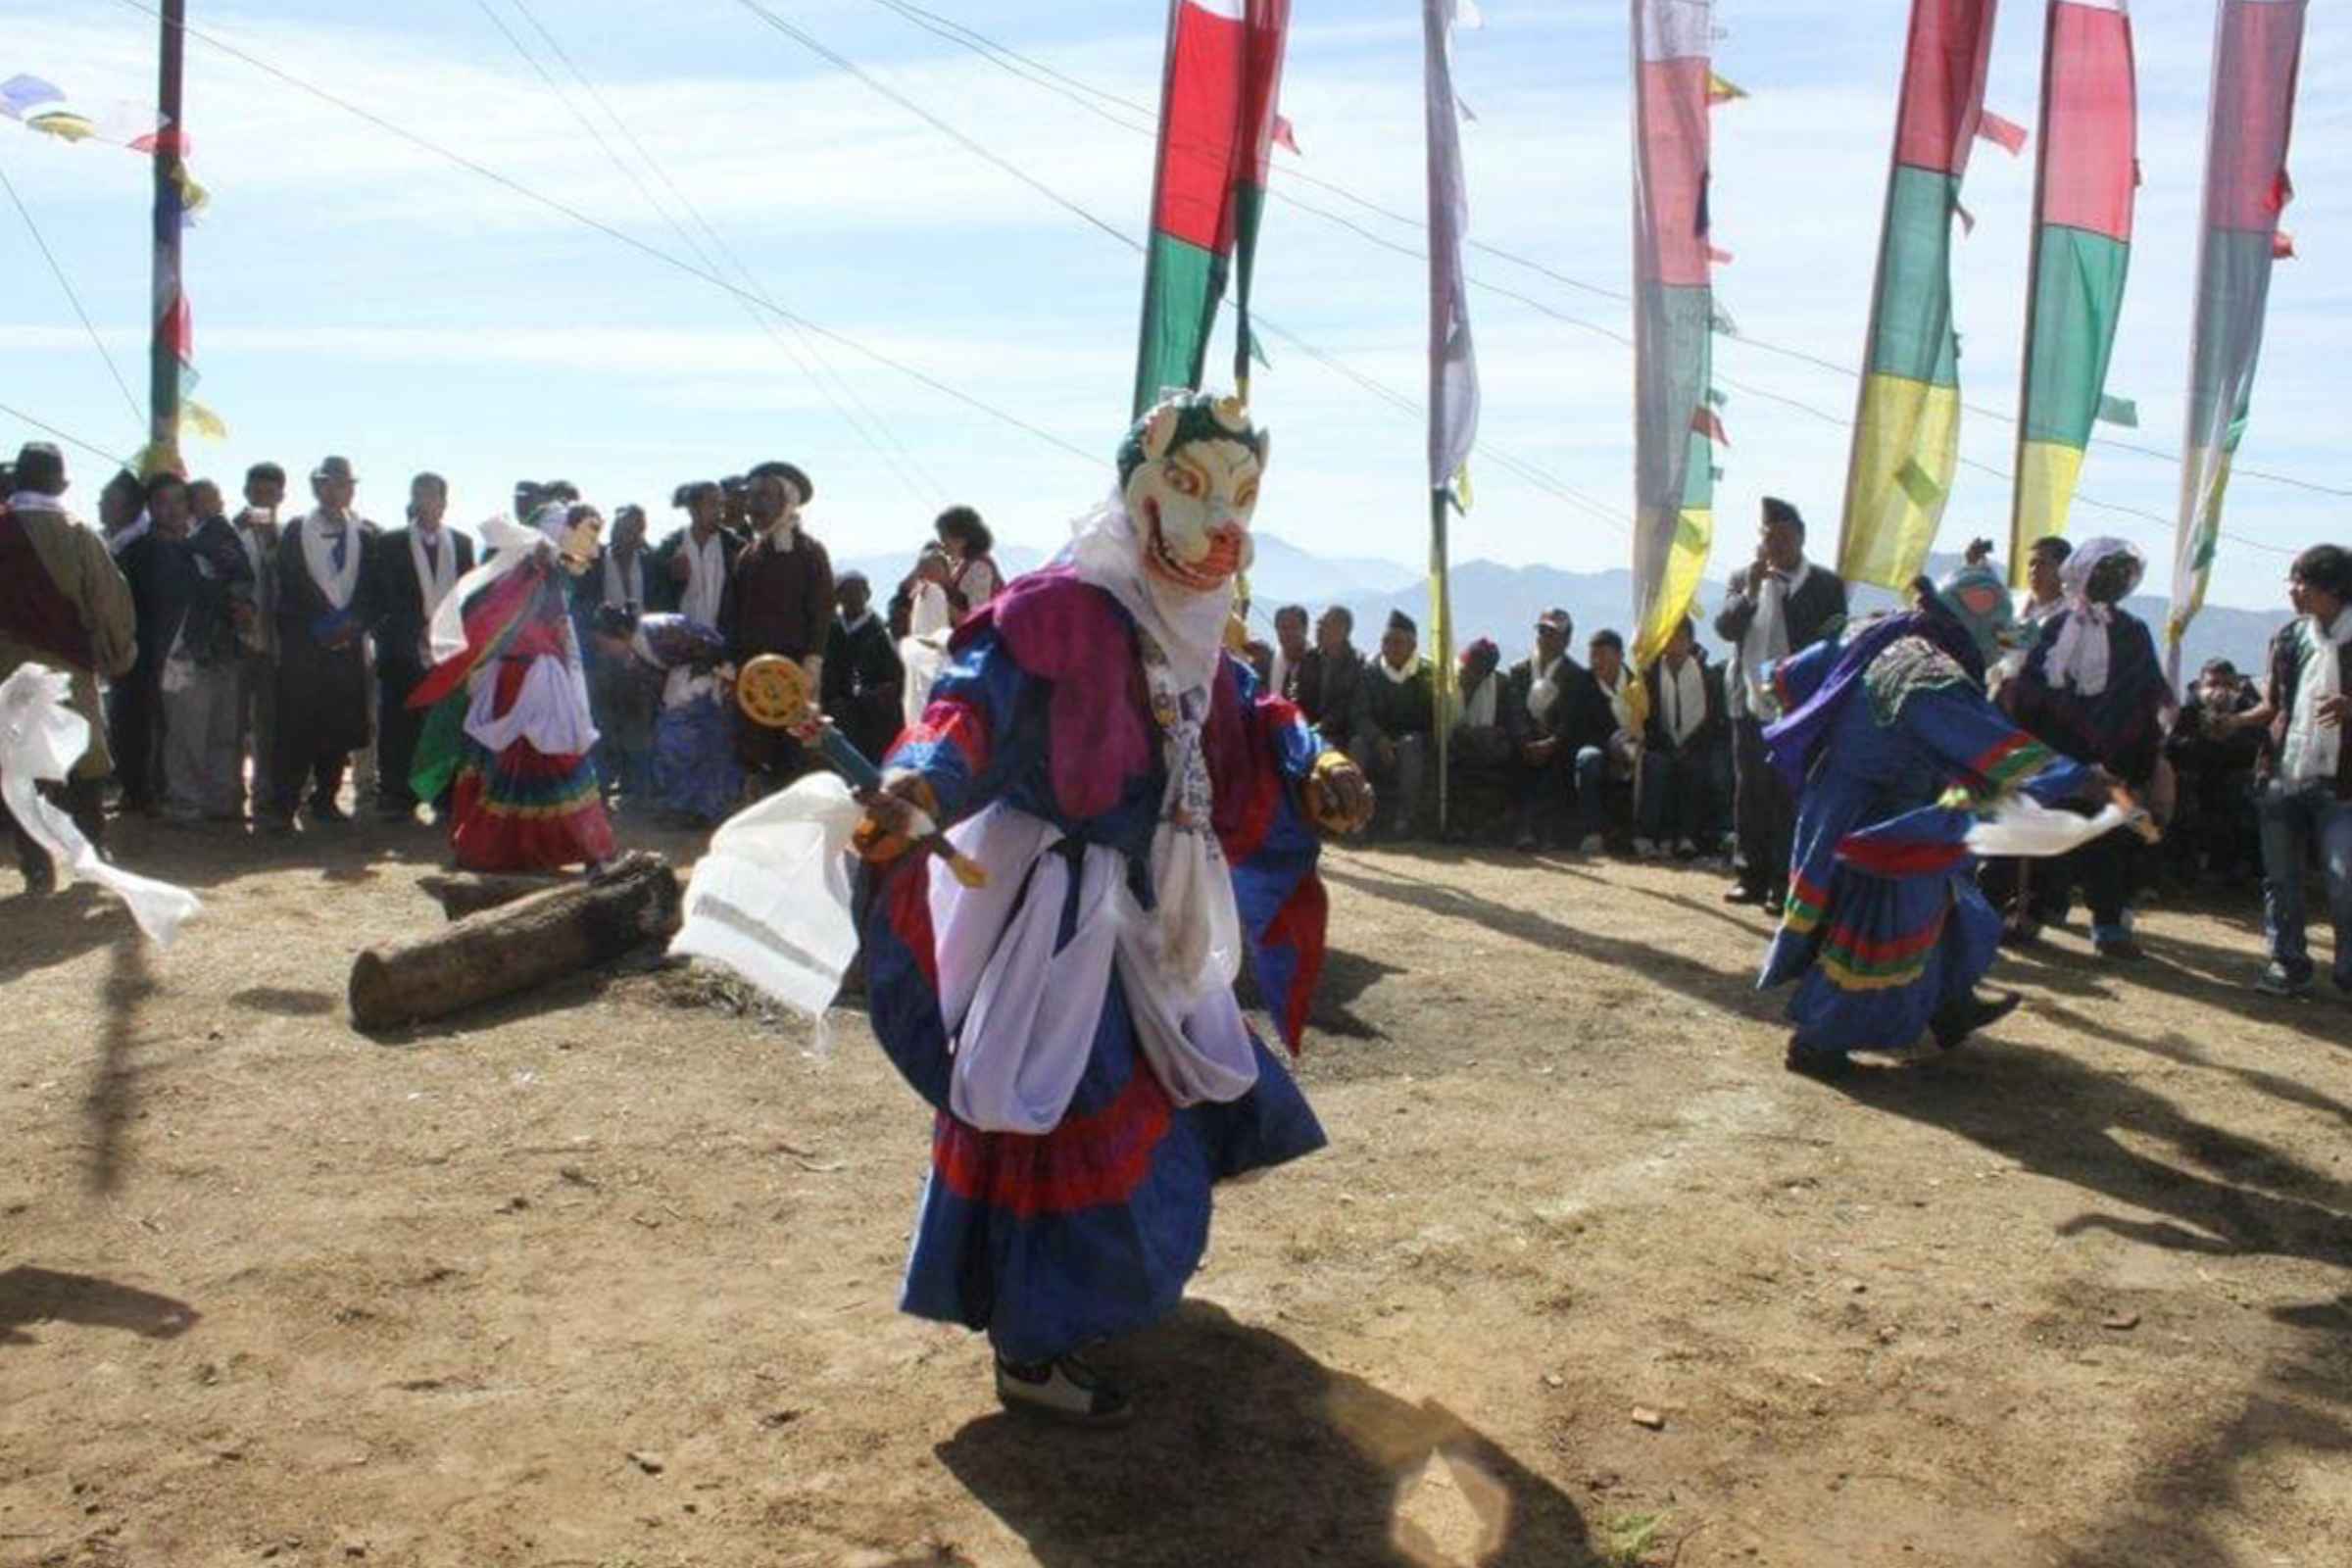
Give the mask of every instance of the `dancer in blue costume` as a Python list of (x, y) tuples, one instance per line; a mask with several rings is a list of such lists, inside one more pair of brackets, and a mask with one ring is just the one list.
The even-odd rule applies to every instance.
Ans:
[(2014, 791), (2049, 806), (2077, 797), (2106, 799), (2114, 786), (2102, 772), (2059, 756), (2008, 721), (1984, 694), (1984, 657), (1969, 625), (1923, 578), (1916, 610), (1860, 626), (1842, 642), (1823, 642), (1782, 662), (1774, 672), (1784, 717), (1764, 737), (1771, 760), (1800, 798), (1789, 898), (1758, 983), (1763, 989), (1798, 981), (1788, 1011), (1795, 1027), (1786, 1062), (1791, 1070), (1820, 1075), (1841, 1071), (1852, 1050), (1901, 1051), (1929, 1029), (1945, 1049), (2015, 1008), (2017, 997), (1980, 998), (1975, 989), (1995, 956), (2001, 921), (1976, 885), (1967, 833)]
[[(1236, 402), (1181, 393), (1146, 415), (1119, 451), (1120, 489), (1087, 518), (1054, 565), (1019, 579), (958, 626), (925, 712), (895, 745), (858, 843), (868, 863), (859, 909), (873, 1028), (896, 1066), (939, 1113), (901, 1305), (908, 1312), (988, 1332), (1004, 1403), (1095, 1426), (1124, 1420), (1128, 1400), (1075, 1354), (1090, 1343), (1142, 1328), (1174, 1309), (1206, 1246), (1213, 1184), (1318, 1150), (1325, 1134), (1282, 1062), (1247, 1029), (1231, 988), (1245, 951), (1281, 1031), (1295, 1052), (1322, 959), (1325, 899), (1314, 869), (1321, 832), (1359, 830), (1373, 804), (1360, 772), (1221, 649), (1267, 444)], [(917, 811), (945, 825), (990, 875), (985, 889), (961, 888), (937, 861), (903, 852)]]

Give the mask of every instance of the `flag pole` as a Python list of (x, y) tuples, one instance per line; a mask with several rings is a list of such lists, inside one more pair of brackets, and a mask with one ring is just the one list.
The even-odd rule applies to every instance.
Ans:
[(1137, 419), (1156, 402), (1163, 389), (1145, 385), (1146, 367), (1152, 363), (1151, 336), (1154, 325), (1153, 305), (1157, 280), (1159, 246), (1150, 240), (1159, 212), (1165, 173), (1165, 151), (1169, 130), (1170, 105), (1177, 64), (1174, 46), (1182, 0), (1168, 0), (1162, 86), (1153, 159), (1154, 172), (1147, 231), (1145, 281), (1139, 312), (1138, 346), (1131, 419)]
[[(1896, 119), (1891, 136), (1880, 232), (1881, 242), (1875, 268), (1872, 300), (1863, 347), (1862, 375), (1858, 378), (1854, 414), (1850, 436), (1849, 469), (1838, 540), (1838, 575), (1852, 582), (1857, 570), (1848, 554), (1854, 537), (1857, 491), (1862, 479), (1861, 434), (1871, 389), (1871, 371), (1876, 357), (1890, 248), (1886, 238), (1893, 216), (1903, 133), (1902, 108), (1908, 104), (1920, 20), (1919, 0), (1915, 0), (1905, 35), (1903, 68), (1898, 88)], [(1947, 228), (1952, 217), (1947, 210), (1944, 220)]]
[(2026, 316), (2016, 420), (2018, 433), (2014, 462), (2010, 563), (2011, 587), (2026, 587), (2029, 580), (2026, 544), (2022, 537), (2027, 471), (2026, 453), (2029, 440), (2038, 282), (2043, 244), (2043, 212), (2051, 142), (2049, 121), (2051, 84), (2054, 69), (2055, 28), (2059, 0), (2046, 0), (2034, 184), (2030, 241), (2029, 273), (2025, 302)]
[(184, 157), (182, 95), (185, 0), (161, 0), (157, 111), (160, 122), (154, 158), (152, 318), (150, 356), (150, 437), (145, 466), (150, 473), (177, 467), (177, 434), (181, 390), (181, 367), (173, 325), (181, 311), (181, 181)]
[(1442, 840), (1449, 826), (1449, 755), (1452, 698), (1452, 633), (1449, 599), (1447, 523), (1448, 492), (1441, 488), (1431, 492), (1430, 559), (1433, 631), (1433, 715), (1438, 774), (1438, 826)]

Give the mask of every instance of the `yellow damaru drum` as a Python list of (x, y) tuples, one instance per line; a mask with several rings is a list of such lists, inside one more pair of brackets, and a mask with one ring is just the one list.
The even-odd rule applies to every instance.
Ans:
[(787, 729), (805, 722), (814, 710), (805, 670), (794, 661), (773, 654), (756, 657), (743, 665), (736, 679), (737, 702), (745, 715), (765, 728)]

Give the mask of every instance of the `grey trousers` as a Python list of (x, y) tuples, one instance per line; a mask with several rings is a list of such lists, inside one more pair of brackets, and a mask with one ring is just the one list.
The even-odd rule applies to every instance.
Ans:
[(264, 655), (246, 655), (239, 667), (238, 739), (241, 765), (249, 760), (251, 770), (251, 800), (259, 808), (275, 800), (272, 777), (276, 727), (277, 677), (273, 662)]
[(1407, 834), (1418, 825), (1420, 805), (1434, 755), (1432, 738), (1425, 734), (1413, 734), (1396, 740), (1396, 765), (1383, 766), (1370, 736), (1359, 737), (1348, 750), (1349, 757), (1375, 785), (1378, 801), (1377, 820), (1393, 834)]
[(237, 667), (226, 665), (196, 669), (186, 686), (160, 694), (164, 720), (163, 766), (166, 803), (177, 813), (226, 817), (242, 815), (243, 804), (238, 742), (241, 682)]

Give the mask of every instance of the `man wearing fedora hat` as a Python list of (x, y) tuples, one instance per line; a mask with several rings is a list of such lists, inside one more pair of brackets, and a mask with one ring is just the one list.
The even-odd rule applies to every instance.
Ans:
[[(62, 789), (43, 788), (58, 796), (86, 839), (96, 846), (104, 839), (99, 788), (110, 767), (97, 683), (125, 675), (136, 658), (135, 619), (129, 589), (100, 535), (65, 510), (61, 499), (69, 484), (60, 449), (38, 442), (27, 444), (16, 459), (9, 489), (0, 502), (0, 679), (34, 662), (69, 674), (72, 705), (89, 724), (89, 745)], [(28, 890), (46, 893), (56, 882), (47, 855), (12, 817), (9, 821)]]
[(381, 613), (377, 529), (352, 509), (358, 480), (348, 458), (329, 456), (310, 475), (316, 507), (286, 527), (276, 552), (277, 744), (272, 781), (277, 793), (265, 821), (280, 832), (291, 826), (307, 783), (313, 825), (349, 820), (337, 800), (352, 756), (371, 744), (367, 638)]

